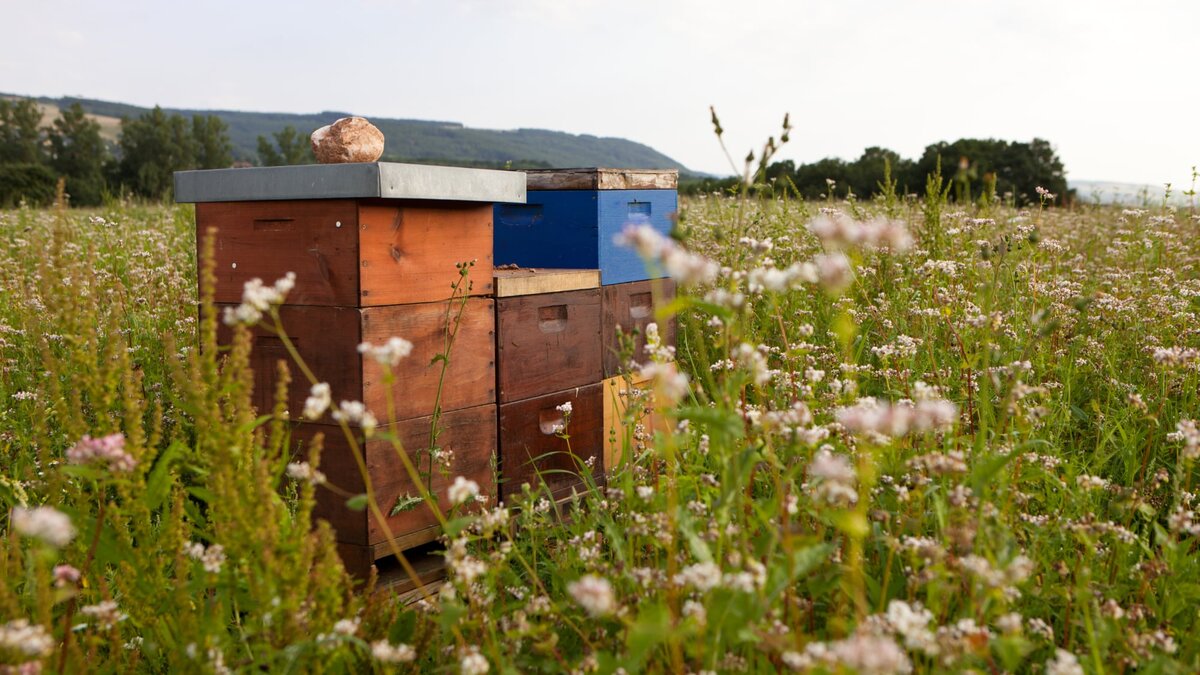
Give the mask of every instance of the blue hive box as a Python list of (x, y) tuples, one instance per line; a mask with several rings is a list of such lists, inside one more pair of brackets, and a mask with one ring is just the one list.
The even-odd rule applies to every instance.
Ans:
[(634, 170), (591, 168), (527, 171), (527, 204), (496, 204), (494, 211), (494, 262), (496, 266), (513, 264), (523, 267), (600, 269), (602, 285), (611, 285), (664, 276), (661, 272), (650, 270), (634, 250), (614, 243), (614, 238), (629, 224), (648, 224), (665, 235), (669, 233), (678, 204), (677, 186), (678, 172), (674, 170)]

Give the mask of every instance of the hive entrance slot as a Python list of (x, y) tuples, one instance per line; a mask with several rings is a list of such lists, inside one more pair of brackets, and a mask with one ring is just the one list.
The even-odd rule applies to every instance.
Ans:
[(564, 431), (565, 427), (565, 419), (563, 413), (556, 409), (547, 409), (539, 412), (539, 428), (542, 434), (547, 435), (553, 435)]
[(538, 311), (538, 325), (540, 330), (545, 333), (561, 332), (566, 329), (568, 318), (568, 312), (566, 304), (541, 307)]
[(635, 319), (642, 319), (647, 318), (651, 315), (652, 309), (652, 295), (648, 292), (636, 293), (630, 296), (630, 316)]

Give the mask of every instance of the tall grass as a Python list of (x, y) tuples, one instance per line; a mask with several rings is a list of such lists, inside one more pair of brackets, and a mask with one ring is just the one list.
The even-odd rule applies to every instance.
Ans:
[[(210, 298), (196, 296), (193, 221), (189, 209), (124, 207), (96, 213), (20, 210), (0, 215), (0, 441), (4, 538), (0, 556), (0, 662), (32, 671), (212, 671), (709, 672), (794, 670), (817, 672), (1193, 672), (1200, 668), (1200, 562), (1194, 476), (1200, 445), (1200, 285), (1196, 214), (1165, 208), (1014, 209), (990, 199), (978, 205), (953, 205), (936, 189), (920, 201), (891, 194), (877, 202), (793, 200), (780, 188), (778, 196), (700, 197), (683, 203), (676, 242), (633, 231), (628, 238), (679, 278), (682, 293), (658, 315), (681, 323), (675, 351), (659, 345), (647, 370), (665, 426), (643, 429), (597, 493), (556, 504), (535, 484), (509, 506), (447, 521), (448, 582), (439, 595), (407, 608), (350, 581), (336, 560), (328, 527), (311, 524), (313, 481), (291, 479), (284, 409), (253, 410), (246, 333), (218, 349)], [(66, 514), (71, 533), (38, 505)]]

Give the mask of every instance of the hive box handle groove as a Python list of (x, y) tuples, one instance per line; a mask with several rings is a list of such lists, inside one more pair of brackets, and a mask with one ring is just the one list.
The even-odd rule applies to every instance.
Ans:
[(541, 307), (538, 311), (539, 315), (539, 329), (544, 333), (552, 333), (565, 331), (568, 320), (568, 310), (565, 304)]

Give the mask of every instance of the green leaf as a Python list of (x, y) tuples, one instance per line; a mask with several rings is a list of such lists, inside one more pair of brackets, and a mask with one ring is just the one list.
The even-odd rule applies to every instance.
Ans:
[(822, 543), (807, 547), (795, 552), (792, 557), (791, 576), (793, 580), (805, 575), (825, 561), (835, 548), (832, 544)]
[(346, 507), (355, 511), (362, 511), (366, 509), (368, 504), (368, 495), (364, 493), (353, 496), (346, 501)]
[(650, 651), (667, 638), (670, 628), (670, 617), (666, 606), (660, 603), (654, 603), (642, 607), (636, 619), (629, 630), (626, 643), (627, 649), (627, 661), (626, 668), (632, 672), (637, 672)]
[(406, 494), (398, 497), (395, 504), (389, 513), (389, 516), (395, 516), (403, 512), (414, 509), (425, 501), (420, 497), (413, 496)]
[(171, 464), (181, 457), (186, 447), (181, 441), (174, 441), (156, 458), (155, 463), (147, 478), (146, 491), (142, 498), (147, 509), (153, 512), (159, 509), (167, 497), (172, 483)]

